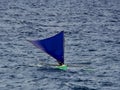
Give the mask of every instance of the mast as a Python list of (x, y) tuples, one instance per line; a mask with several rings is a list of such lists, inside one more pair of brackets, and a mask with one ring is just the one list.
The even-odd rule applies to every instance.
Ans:
[[(64, 30), (63, 32), (63, 61), (64, 59), (64, 55), (65, 47), (64, 49), (65, 45), (65, 41), (64, 34)], [(63, 62), (63, 64), (64, 64), (64, 63)]]

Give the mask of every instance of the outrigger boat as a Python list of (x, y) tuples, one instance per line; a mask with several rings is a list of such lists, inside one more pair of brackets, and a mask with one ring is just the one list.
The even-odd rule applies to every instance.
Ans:
[(40, 40), (27, 40), (30, 42), (38, 48), (40, 49), (51, 56), (55, 59), (56, 59), (59, 65), (56, 66), (56, 68), (63, 70), (67, 70), (67, 65), (64, 64), (64, 31), (59, 32), (61, 33), (56, 34), (56, 35), (49, 38), (44, 39)]

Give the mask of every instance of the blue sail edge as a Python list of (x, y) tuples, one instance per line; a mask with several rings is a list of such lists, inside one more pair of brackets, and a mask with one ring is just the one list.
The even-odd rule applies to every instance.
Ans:
[(43, 50), (43, 51), (51, 56), (56, 59), (59, 64), (64, 64), (64, 31), (59, 32), (61, 33), (56, 34), (56, 35), (49, 38), (44, 39), (40, 40), (27, 40), (30, 42), (35, 46), (40, 49)]

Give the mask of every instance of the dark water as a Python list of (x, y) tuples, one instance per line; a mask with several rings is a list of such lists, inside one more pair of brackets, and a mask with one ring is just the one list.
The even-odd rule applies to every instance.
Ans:
[[(120, 0), (0, 0), (0, 90), (120, 90)], [(71, 67), (66, 71), (57, 70), (53, 68), (49, 67), (30, 67), (29, 64), (34, 64), (38, 63), (42, 61), (50, 63), (56, 63), (54, 59), (44, 53), (36, 48), (25, 40), (30, 39), (36, 39), (40, 38), (41, 39), (52, 36), (63, 30), (65, 31), (65, 63), (76, 64), (82, 67)]]

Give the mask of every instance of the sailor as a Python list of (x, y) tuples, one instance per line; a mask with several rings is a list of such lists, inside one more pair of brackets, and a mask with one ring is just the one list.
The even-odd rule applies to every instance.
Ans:
[(58, 61), (59, 66), (65, 65), (64, 64), (64, 63)]

